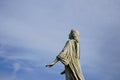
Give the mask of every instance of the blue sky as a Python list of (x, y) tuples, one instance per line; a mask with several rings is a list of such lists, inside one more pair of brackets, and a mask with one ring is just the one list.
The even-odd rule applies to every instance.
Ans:
[(62, 49), (68, 38), (68, 35), (71, 29), (77, 29), (80, 33), (80, 38), (81, 60), (81, 64), (84, 76), (86, 80), (119, 80), (120, 78), (119, 74), (120, 74), (120, 47), (120, 0), (0, 0), (0, 80), (54, 80), (65, 80), (65, 76), (61, 76), (60, 73), (64, 68), (64, 66), (60, 62), (51, 68), (45, 68), (45, 64), (52, 62)]

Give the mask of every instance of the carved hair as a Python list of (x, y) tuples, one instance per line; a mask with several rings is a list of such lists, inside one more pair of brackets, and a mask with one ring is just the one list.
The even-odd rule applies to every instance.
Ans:
[(69, 39), (73, 39), (77, 41), (78, 43), (79, 41), (79, 32), (77, 30), (73, 29), (72, 29), (69, 35)]

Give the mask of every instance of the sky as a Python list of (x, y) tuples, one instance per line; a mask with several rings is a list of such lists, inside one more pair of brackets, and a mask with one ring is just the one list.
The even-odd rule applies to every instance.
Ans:
[(69, 34), (71, 29), (77, 29), (80, 33), (80, 60), (83, 73), (85, 80), (120, 80), (120, 53), (120, 0), (0, 0), (0, 80), (65, 80), (65, 76), (59, 74), (64, 70), (64, 66), (59, 62), (51, 68), (46, 68), (45, 65), (51, 63), (61, 51), (65, 44), (68, 39)]

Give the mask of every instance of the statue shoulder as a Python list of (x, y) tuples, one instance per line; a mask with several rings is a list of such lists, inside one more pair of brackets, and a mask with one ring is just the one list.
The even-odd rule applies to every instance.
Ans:
[(69, 39), (68, 42), (75, 42), (77, 40), (71, 39)]
[(69, 39), (67, 42), (67, 44), (75, 42), (75, 40), (73, 39)]

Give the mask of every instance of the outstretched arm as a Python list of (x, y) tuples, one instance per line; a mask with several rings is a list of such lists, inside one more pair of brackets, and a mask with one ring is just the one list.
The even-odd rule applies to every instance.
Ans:
[(51, 67), (55, 65), (59, 60), (57, 58), (51, 63), (46, 65), (46, 67)]

